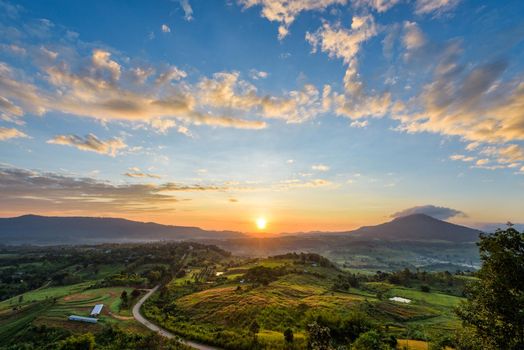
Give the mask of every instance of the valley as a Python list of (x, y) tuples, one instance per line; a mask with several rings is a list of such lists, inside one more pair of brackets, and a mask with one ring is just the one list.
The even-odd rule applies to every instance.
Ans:
[[(338, 344), (349, 344), (361, 333), (375, 329), (385, 339), (430, 341), (443, 332), (452, 332), (460, 325), (452, 309), (461, 302), (464, 286), (471, 273), (430, 272), (405, 269), (397, 272), (357, 272), (314, 253), (289, 253), (262, 258), (236, 256), (217, 247), (193, 242), (176, 243), (110, 244), (91, 246), (23, 247), (4, 247), (0, 253), (3, 294), (12, 296), (0, 302), (0, 343), (19, 343), (35, 330), (46, 333), (58, 331), (57, 344), (72, 336), (87, 333), (107, 337), (108, 329), (147, 337), (151, 332), (133, 317), (133, 306), (153, 287), (160, 286), (145, 302), (140, 311), (146, 320), (186, 340), (227, 349), (250, 349), (254, 346), (270, 349), (285, 349), (289, 346), (283, 334), (289, 329), (293, 334), (293, 349), (306, 349), (309, 324), (329, 328)], [(90, 308), (99, 303), (105, 306), (96, 324), (68, 321), (68, 315), (88, 315)], [(51, 278), (42, 282), (40, 287), (32, 289), (30, 282), (43, 271)], [(176, 339), (165, 340), (178, 348), (192, 345)], [(14, 269), (19, 280), (8, 283), (5, 276)], [(409, 303), (394, 301), (394, 297), (409, 299)], [(254, 322), (260, 328), (255, 334), (251, 329)], [(25, 290), (20, 291), (20, 281), (26, 284)]]

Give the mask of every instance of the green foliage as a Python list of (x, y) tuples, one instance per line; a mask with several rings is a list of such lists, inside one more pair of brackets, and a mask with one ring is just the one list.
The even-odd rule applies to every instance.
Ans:
[(378, 331), (374, 330), (371, 330), (367, 332), (360, 335), (352, 345), (351, 348), (353, 350), (386, 350), (392, 348), (384, 340), (382, 335)]
[(429, 286), (425, 285), (421, 285), (420, 288), (421, 291), (425, 293), (429, 293), (431, 290)]
[(245, 273), (244, 278), (249, 282), (256, 284), (268, 285), (270, 283), (276, 280), (280, 276), (286, 273), (285, 268), (280, 267), (274, 268), (270, 268), (263, 266), (257, 266), (250, 269)]
[(524, 349), (524, 234), (510, 227), (506, 230), (500, 230), (489, 236), (482, 236), (479, 245), (481, 259), (483, 263), (482, 267), (478, 274), (478, 280), (470, 285), (467, 290), (468, 300), (457, 311), (458, 315), (466, 326), (470, 326), (486, 348), (501, 349)]
[(313, 320), (311, 320), (307, 323), (311, 324), (315, 323), (329, 329), (332, 341), (337, 344), (345, 344), (353, 341), (358, 338), (360, 334), (376, 328), (375, 324), (363, 313), (358, 311), (354, 311), (344, 317), (342, 317), (331, 312), (317, 313)]
[(79, 335), (74, 335), (69, 337), (63, 341), (58, 344), (58, 350), (93, 350), (95, 345), (95, 339), (94, 335), (90, 333)]
[(307, 325), (307, 330), (308, 342), (307, 344), (308, 350), (329, 350), (333, 349), (331, 336), (329, 327), (323, 326), (317, 323), (318, 322), (314, 322)]
[(122, 307), (128, 307), (128, 295), (126, 290), (123, 290), (120, 296), (121, 302)]

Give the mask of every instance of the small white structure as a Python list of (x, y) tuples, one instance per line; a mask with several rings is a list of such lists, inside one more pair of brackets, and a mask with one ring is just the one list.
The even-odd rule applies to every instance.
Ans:
[(74, 315), (71, 315), (67, 318), (71, 321), (77, 321), (89, 323), (97, 323), (98, 319), (89, 317), (86, 317)]
[(216, 272), (215, 274), (217, 277), (222, 275), (225, 273), (223, 272), (219, 271), (221, 272)]
[(105, 304), (96, 304), (93, 308), (90, 314), (90, 316), (94, 317), (98, 317), (101, 312), (104, 305)]
[(400, 297), (392, 297), (388, 299), (391, 301), (403, 303), (407, 303), (405, 304), (411, 303), (411, 300), (409, 299), (404, 298)]

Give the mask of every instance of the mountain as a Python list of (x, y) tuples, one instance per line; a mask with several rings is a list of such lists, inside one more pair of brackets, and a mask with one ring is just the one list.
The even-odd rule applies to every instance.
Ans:
[(25, 215), (20, 217), (8, 218), (0, 218), (0, 243), (7, 244), (34, 244), (38, 245), (53, 244), (84, 244), (108, 242), (137, 242), (167, 240), (206, 239), (223, 239), (240, 238), (245, 236), (241, 233), (232, 231), (209, 231), (196, 227), (164, 225), (150, 222), (140, 222), (116, 218), (72, 217), (50, 217), (34, 215)]
[(353, 231), (347, 232), (346, 234), (361, 238), (370, 239), (378, 239), (394, 241), (402, 240), (407, 241), (434, 241), (463, 242), (474, 242), (478, 240), (480, 231), (474, 229), (440, 220), (424, 214), (415, 214), (397, 218), (389, 222), (373, 226), (365, 226)]

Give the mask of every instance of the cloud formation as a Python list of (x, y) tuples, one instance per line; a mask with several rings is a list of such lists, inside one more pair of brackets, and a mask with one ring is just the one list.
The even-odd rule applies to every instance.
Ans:
[(186, 21), (191, 21), (193, 18), (193, 10), (189, 2), (189, 0), (179, 0), (179, 2), (184, 12), (184, 17)]
[(328, 171), (330, 168), (329, 166), (322, 164), (316, 164), (311, 166), (312, 170), (324, 172)]
[(131, 167), (128, 172), (124, 173), (125, 176), (133, 178), (147, 178), (160, 179), (161, 177), (160, 175), (149, 173), (142, 172), (140, 168), (136, 167)]
[(107, 182), (85, 177), (76, 177), (54, 173), (35, 171), (17, 168), (0, 167), (0, 190), (2, 194), (2, 201), (0, 201), (0, 210), (7, 212), (15, 211), (22, 212), (34, 212), (44, 208), (49, 211), (74, 212), (74, 211), (99, 213), (104, 211), (118, 213), (166, 211), (174, 210), (179, 200), (174, 194), (183, 192), (219, 191), (223, 189), (217, 186), (197, 185), (186, 185), (169, 182), (161, 184), (128, 184), (118, 185)]
[[(267, 127), (265, 121), (244, 119), (239, 117), (217, 113), (198, 103), (195, 95), (205, 93), (186, 83), (172, 83), (184, 78), (187, 74), (174, 66), (160, 72), (150, 83), (148, 79), (151, 73), (140, 81), (127, 82), (123, 80), (124, 73), (137, 74), (136, 68), (127, 69), (115, 61), (110, 53), (96, 48), (92, 53), (87, 65), (74, 70), (75, 62), (57, 60), (39, 67), (46, 84), (39, 85), (20, 79), (21, 73), (4, 63), (0, 63), (0, 96), (4, 96), (2, 102), (3, 110), (9, 107), (8, 102), (16, 101), (21, 110), (14, 110), (18, 116), (27, 113), (42, 115), (51, 110), (74, 115), (91, 117), (102, 120), (124, 120), (136, 122), (147, 122), (162, 118), (174, 118), (187, 123), (246, 129), (259, 129)], [(85, 62), (85, 58), (77, 58), (81, 62)], [(272, 97), (267, 101), (273, 101)]]
[(463, 59), (463, 49), (460, 41), (452, 40), (433, 57), (432, 77), (422, 88), (420, 93), (411, 99), (409, 107), (394, 114), (394, 118), (400, 121), (399, 129), (408, 132), (429, 132), (458, 137), (468, 143), (465, 150), (490, 156), (497, 165), (491, 169), (504, 167), (504, 165), (522, 161), (522, 147), (514, 142), (524, 141), (524, 85), (519, 77), (509, 79), (504, 76), (508, 68), (508, 62), (502, 59), (496, 59), (480, 64), (464, 64)]
[(23, 132), (15, 128), (10, 128), (0, 127), (0, 141), (4, 141), (15, 138), (27, 138), (28, 136)]
[(358, 8), (360, 7), (369, 8), (373, 9), (380, 13), (385, 12), (387, 11), (400, 2), (400, 0), (353, 0), (353, 5)]
[(246, 9), (256, 6), (262, 6), (261, 15), (270, 21), (274, 21), (279, 23), (278, 32), (278, 38), (281, 40), (285, 38), (289, 33), (289, 28), (299, 14), (305, 11), (322, 11), (331, 6), (336, 5), (345, 5), (348, 0), (237, 0), (240, 5), (245, 9)]
[(47, 141), (47, 143), (61, 145), (72, 146), (80, 150), (94, 152), (115, 157), (120, 150), (127, 148), (127, 146), (122, 139), (116, 138), (105, 140), (100, 140), (93, 134), (89, 134), (84, 137), (73, 135), (58, 135)]
[(416, 0), (415, 5), (415, 13), (420, 14), (427, 14), (431, 13), (436, 15), (440, 15), (453, 9), (460, 3), (460, 0)]
[(431, 205), (426, 205), (422, 206), (418, 206), (402, 210), (391, 215), (392, 218), (397, 218), (415, 214), (423, 214), (442, 220), (446, 220), (456, 216), (465, 216), (464, 212), (454, 209), (450, 208)]
[(203, 104), (224, 111), (240, 111), (253, 113), (265, 118), (282, 119), (290, 123), (295, 123), (310, 119), (325, 111), (323, 102), (324, 96), (320, 94), (317, 88), (309, 84), (304, 85), (301, 90), (291, 90), (281, 97), (269, 96), (260, 94), (254, 85), (240, 78), (239, 72), (220, 72), (215, 74), (210, 78), (203, 78), (198, 85), (198, 100)]
[(358, 119), (371, 116), (378, 117), (385, 115), (391, 107), (391, 96), (389, 93), (379, 94), (369, 94), (366, 90), (358, 72), (358, 62), (357, 55), (363, 43), (378, 34), (378, 28), (372, 15), (367, 15), (363, 16), (354, 16), (350, 28), (345, 28), (338, 24), (333, 26), (326, 21), (322, 27), (313, 33), (307, 32), (306, 39), (312, 46), (314, 53), (319, 49), (327, 53), (329, 57), (342, 59), (347, 68), (343, 79), (344, 93), (333, 93), (332, 100), (336, 114), (344, 116), (353, 119)]

